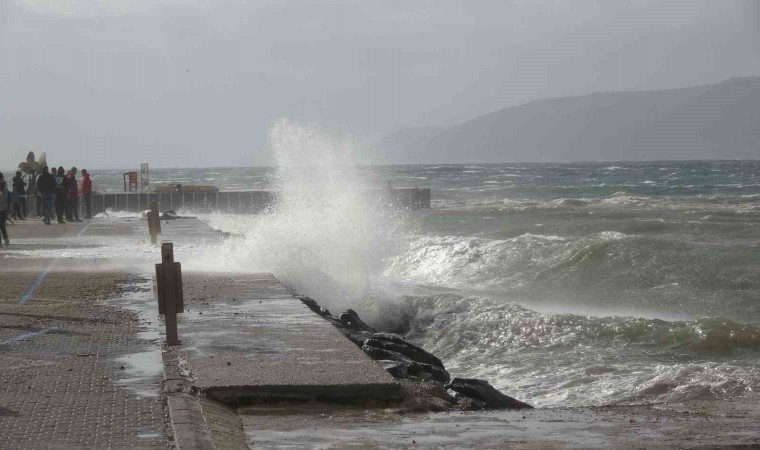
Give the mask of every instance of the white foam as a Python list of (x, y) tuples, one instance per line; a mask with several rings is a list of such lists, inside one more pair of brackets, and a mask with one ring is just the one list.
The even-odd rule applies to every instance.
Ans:
[(242, 234), (242, 238), (233, 238), (223, 245), (221, 254), (205, 256), (223, 266), (244, 267), (250, 270), (271, 272), (299, 293), (317, 298), (325, 306), (337, 309), (365, 301), (372, 297), (372, 277), (382, 272), (383, 257), (393, 251), (398, 238), (399, 220), (361, 187), (375, 182), (358, 171), (350, 143), (340, 140), (313, 126), (304, 126), (288, 120), (281, 120), (271, 129), (270, 136), (276, 164), (276, 190), (281, 191), (280, 202), (266, 214), (235, 218), (216, 216), (210, 221), (226, 231)]

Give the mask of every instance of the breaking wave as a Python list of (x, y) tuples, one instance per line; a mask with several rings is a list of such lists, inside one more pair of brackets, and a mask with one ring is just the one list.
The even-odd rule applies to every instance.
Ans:
[[(747, 171), (742, 190), (718, 190), (703, 166), (693, 163), (633, 167), (529, 165), (519, 167), (493, 166), (427, 166), (398, 168), (389, 178), (414, 183), (426, 176), (433, 188), (433, 210), (417, 213), (390, 212), (364, 193), (361, 187), (383, 185), (388, 179), (372, 180), (356, 172), (349, 146), (317, 129), (282, 120), (273, 128), (271, 138), (277, 164), (275, 188), (282, 192), (282, 201), (265, 214), (252, 217), (209, 217), (220, 228), (239, 236), (228, 240), (215, 261), (219, 267), (271, 272), (299, 293), (309, 295), (333, 311), (352, 306), (370, 323), (386, 330), (403, 333), (440, 357), (454, 375), (486, 378), (507, 393), (539, 405), (572, 405), (720, 399), (755, 394), (760, 385), (760, 301), (760, 267), (757, 250), (758, 200), (756, 169), (726, 168), (725, 173)], [(493, 183), (497, 176), (509, 176), (509, 183)]]
[(760, 351), (760, 328), (720, 318), (679, 321), (614, 316), (606, 317), (540, 313), (517, 304), (485, 298), (444, 294), (432, 296), (407, 296), (402, 300), (411, 336), (415, 336), (428, 349), (443, 359), (452, 372), (465, 376), (487, 377), (508, 392), (517, 392), (538, 405), (633, 403), (638, 402), (704, 400), (751, 394), (760, 386), (760, 373), (751, 362), (743, 363), (736, 359), (749, 354), (755, 359)]

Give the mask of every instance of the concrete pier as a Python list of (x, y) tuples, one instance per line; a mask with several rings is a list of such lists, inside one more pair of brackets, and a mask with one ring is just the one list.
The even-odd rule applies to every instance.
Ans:
[[(139, 212), (149, 209), (150, 202), (155, 201), (159, 202), (161, 210), (188, 210), (200, 213), (216, 212), (240, 214), (258, 214), (276, 203), (278, 194), (273, 191), (224, 191), (222, 192), (198, 192), (147, 193), (133, 192), (111, 193), (94, 193), (92, 202), (93, 214), (97, 214), (110, 209), (116, 211)], [(374, 191), (372, 196), (376, 196), (379, 205), (387, 204), (398, 208), (412, 210), (429, 209), (431, 204), (431, 191), (427, 188), (405, 187)]]
[(193, 387), (209, 397), (231, 406), (251, 405), (263, 401), (322, 401), (357, 404), (368, 401), (379, 402), (399, 399), (399, 386), (387, 372), (342, 335), (335, 327), (311, 311), (282, 286), (271, 274), (224, 275), (195, 273), (184, 276), (186, 312), (178, 318), (181, 345), (173, 349), (194, 379)]

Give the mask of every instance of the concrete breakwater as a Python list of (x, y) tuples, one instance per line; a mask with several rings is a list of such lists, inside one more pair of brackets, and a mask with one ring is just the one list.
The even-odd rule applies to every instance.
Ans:
[[(201, 213), (216, 212), (243, 214), (253, 214), (260, 213), (276, 203), (279, 193), (275, 191), (223, 191), (221, 192), (181, 192), (159, 193), (126, 192), (114, 193), (93, 193), (92, 202), (93, 214), (97, 214), (110, 209), (115, 211), (138, 212), (149, 209), (150, 202), (158, 200), (161, 210), (190, 210)], [(407, 188), (390, 188), (372, 191), (372, 195), (376, 196), (378, 205), (388, 205), (401, 209), (416, 210), (429, 209), (431, 204), (431, 190), (427, 188)]]

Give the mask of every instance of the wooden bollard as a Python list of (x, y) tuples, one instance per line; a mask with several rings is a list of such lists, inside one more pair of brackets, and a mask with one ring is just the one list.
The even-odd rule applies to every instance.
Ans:
[(183, 288), (182, 283), (181, 264), (174, 261), (173, 246), (173, 242), (163, 242), (161, 246), (162, 259), (162, 263), (156, 264), (156, 276), (158, 296), (158, 304), (159, 314), (164, 314), (166, 329), (166, 337), (167, 345), (179, 345), (177, 325), (177, 314), (184, 312)]
[(147, 215), (148, 226), (149, 232), (151, 239), (151, 244), (154, 245), (157, 243), (157, 235), (161, 233), (160, 215), (158, 211), (159, 207), (158, 202), (152, 201), (150, 204), (150, 210)]

